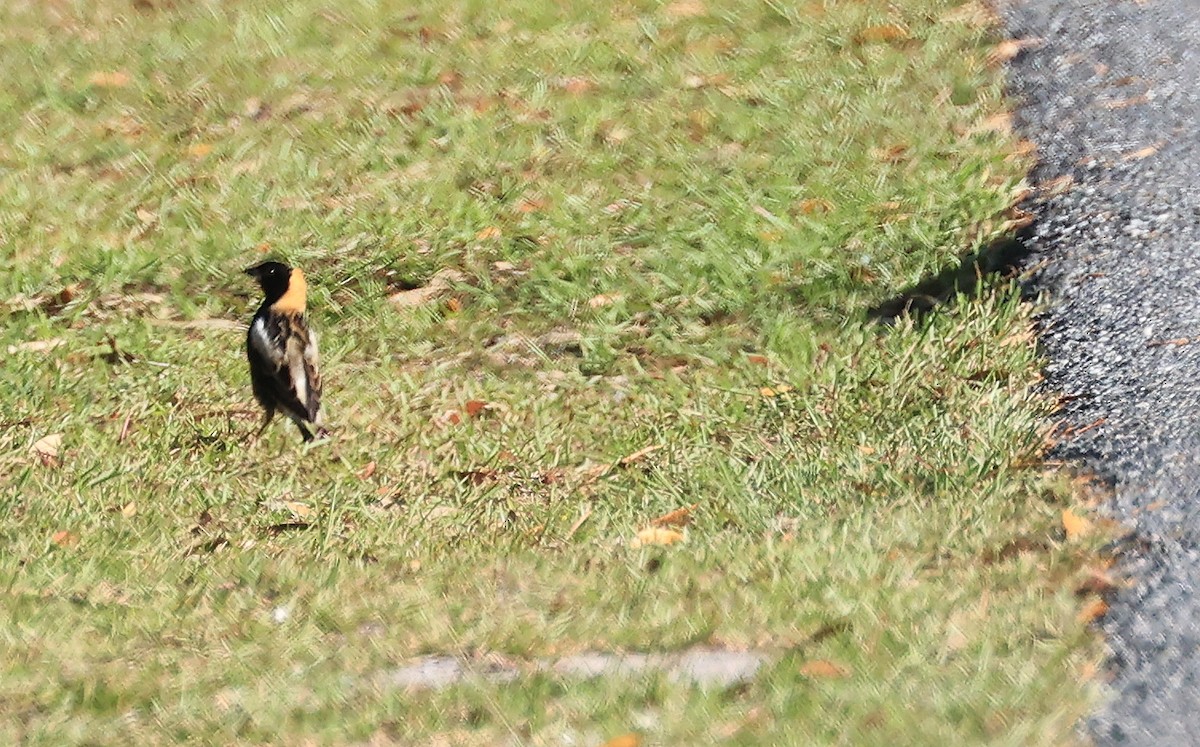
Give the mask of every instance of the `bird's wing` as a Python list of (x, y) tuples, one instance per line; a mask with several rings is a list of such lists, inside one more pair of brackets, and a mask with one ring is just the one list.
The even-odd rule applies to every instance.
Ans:
[(316, 422), (320, 404), (321, 384), (317, 362), (316, 336), (301, 322), (293, 325), (293, 334), (288, 338), (286, 355), (289, 380), (297, 401), (301, 406), (301, 410), (309, 421)]
[(252, 326), (248, 337), (250, 354), (259, 358), (265, 364), (263, 373), (272, 396), (279, 405), (294, 416), (311, 422), (315, 421), (319, 407), (320, 381), (306, 351), (312, 346), (311, 335), (303, 319), (297, 316), (276, 314), (256, 319)]
[(283, 364), (285, 349), (280, 343), (281, 331), (277, 324), (268, 324), (268, 316), (258, 316), (253, 320), (248, 333), (248, 352), (264, 363), (276, 369), (280, 368)]
[(318, 341), (316, 333), (310, 329), (308, 333), (308, 340), (303, 353), (304, 368), (308, 386), (308, 398), (307, 403), (311, 422), (319, 424), (319, 413), (322, 390), (322, 380), (320, 374), (319, 364)]

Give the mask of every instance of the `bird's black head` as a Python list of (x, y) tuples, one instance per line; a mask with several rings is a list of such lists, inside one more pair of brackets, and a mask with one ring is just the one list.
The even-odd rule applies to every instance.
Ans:
[(284, 295), (288, 290), (292, 269), (288, 265), (274, 261), (268, 261), (244, 270), (245, 274), (255, 278), (266, 296), (266, 303), (270, 304)]

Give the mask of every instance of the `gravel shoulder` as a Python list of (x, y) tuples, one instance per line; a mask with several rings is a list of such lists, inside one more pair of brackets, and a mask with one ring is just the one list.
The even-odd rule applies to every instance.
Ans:
[(1044, 196), (1031, 249), (1039, 269), (1034, 284), (1050, 301), (1043, 340), (1048, 358), (1047, 385), (1064, 395), (1067, 426), (1081, 431), (1061, 444), (1058, 454), (1106, 478), (1115, 487), (1110, 511), (1135, 533), (1123, 552), (1123, 567), (1136, 583), (1116, 596), (1103, 623), (1111, 651), (1113, 699), (1087, 725), (1097, 744), (1200, 744), (1200, 721), (1191, 712), (1200, 697), (1200, 523), (1200, 272), (1200, 134), (1200, 15), (1188, 0), (1041, 0), (1009, 3), (1001, 9), (1009, 37), (1028, 41), (1025, 50), (1011, 65), (1010, 84), (1021, 105), (1017, 119), (1023, 133), (1038, 145), (1037, 184), (1072, 185), (1058, 196)]

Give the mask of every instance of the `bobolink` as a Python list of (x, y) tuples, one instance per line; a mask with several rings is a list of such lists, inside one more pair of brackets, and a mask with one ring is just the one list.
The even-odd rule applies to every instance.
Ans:
[(255, 278), (265, 294), (265, 299), (254, 316), (247, 335), (247, 353), (254, 395), (266, 413), (258, 435), (262, 434), (279, 409), (297, 425), (305, 442), (314, 438), (306, 424), (312, 425), (320, 436), (326, 435), (320, 420), (321, 379), (318, 366), (317, 335), (309, 329), (305, 315), (307, 286), (303, 272), (279, 262), (269, 261), (245, 270), (246, 274)]

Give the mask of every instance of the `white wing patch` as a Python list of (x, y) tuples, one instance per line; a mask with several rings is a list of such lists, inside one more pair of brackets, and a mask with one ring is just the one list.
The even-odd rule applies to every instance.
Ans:
[(263, 319), (259, 318), (252, 323), (250, 340), (256, 351), (266, 360), (278, 367), (283, 363), (283, 353), (276, 346), (272, 344)]

